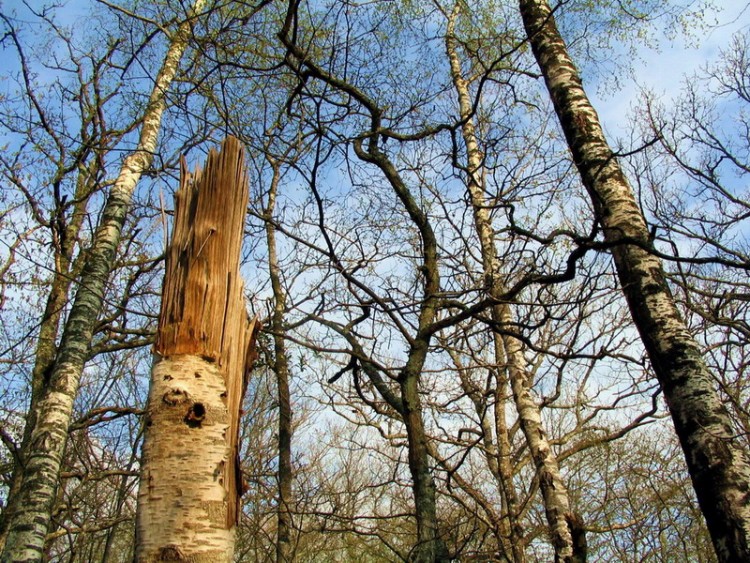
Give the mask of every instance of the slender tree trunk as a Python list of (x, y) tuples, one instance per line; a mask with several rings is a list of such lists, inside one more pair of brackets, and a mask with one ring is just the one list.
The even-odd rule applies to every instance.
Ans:
[[(479, 238), (485, 281), (492, 292), (500, 288), (495, 276), (499, 273), (491, 218), (484, 201), (484, 185), (482, 155), (476, 135), (471, 97), (469, 91), (469, 81), (464, 78), (459, 57), (457, 41), (455, 35), (455, 25), (460, 13), (460, 5), (458, 1), (448, 19), (445, 42), (450, 66), (452, 81), (458, 97), (459, 107), (459, 115), (462, 121), (461, 132), (467, 149), (467, 190), (472, 205), (475, 227)], [(508, 526), (507, 546), (515, 563), (525, 563), (525, 556), (522, 525), (518, 518), (520, 510), (513, 482), (510, 460), (510, 446), (508, 438), (504, 407), (496, 404), (495, 415), (501, 418), (496, 420), (497, 438), (500, 447), (493, 469), (500, 480), (501, 494), (506, 502)], [(507, 379), (499, 375), (505, 371), (500, 366), (504, 363), (502, 339), (496, 333), (493, 338), (495, 349), (495, 358), (498, 364), (496, 383), (497, 387), (496, 400), (502, 400), (505, 396), (503, 389), (507, 384)], [(494, 322), (499, 322), (499, 307), (493, 307), (491, 314)]]
[[(390, 405), (401, 414), (407, 433), (409, 465), (412, 479), (417, 527), (417, 542), (408, 560), (416, 563), (449, 562), (448, 551), (439, 531), (436, 502), (436, 488), (431, 472), (427, 433), (425, 429), (419, 391), (419, 381), (428, 353), (431, 336), (431, 328), (437, 316), (437, 297), (440, 287), (437, 241), (428, 217), (419, 206), (392, 163), (372, 140), (367, 150), (362, 149), (361, 141), (356, 141), (353, 148), (360, 159), (376, 164), (386, 177), (420, 234), (423, 260), (421, 270), (424, 275), (424, 298), (420, 306), (417, 334), (412, 338), (409, 348), (407, 362), (398, 377), (401, 396), (401, 402), (389, 400)], [(388, 400), (388, 393), (382, 396)]]
[(420, 304), (417, 334), (410, 341), (407, 363), (398, 378), (402, 397), (398, 399), (377, 375), (369, 375), (374, 385), (391, 407), (400, 412), (407, 430), (409, 454), (409, 465), (412, 476), (418, 534), (417, 544), (410, 556), (410, 561), (423, 562), (449, 562), (447, 547), (439, 532), (435, 496), (435, 487), (430, 470), (430, 459), (427, 446), (428, 440), (425, 430), (419, 398), (419, 380), (427, 355), (437, 311), (440, 282), (437, 254), (437, 241), (429, 219), (412, 195), (393, 164), (378, 146), (378, 129), (382, 110), (354, 87), (317, 66), (308, 56), (289, 36), (297, 5), (290, 3), (284, 27), (278, 36), (288, 50), (286, 61), (293, 70), (310, 69), (317, 78), (357, 98), (371, 113), (373, 128), (366, 141), (368, 147), (364, 149), (365, 138), (356, 138), (353, 143), (354, 151), (361, 160), (375, 164), (384, 174), (419, 233), (422, 244), (422, 263), (420, 270), (424, 276), (424, 298)]
[[(508, 401), (507, 388), (507, 378), (500, 375), (505, 358), (497, 358), (491, 370), (496, 386), (493, 394), (495, 402), (491, 411), (488, 407), (488, 402), (483, 389), (472, 381), (459, 361), (458, 355), (449, 350), (457, 368), (462, 389), (473, 405), (482, 431), (483, 453), (488, 467), (497, 484), (505, 510), (498, 515), (494, 507), (487, 506), (494, 523), (494, 530), (501, 554), (507, 561), (517, 561), (516, 551), (520, 551), (522, 558), (524, 553), (524, 545), (521, 527), (515, 530), (510, 527), (517, 524), (517, 497), (513, 481), (513, 473), (510, 461), (510, 445), (505, 408)], [(452, 477), (458, 481), (457, 474)]]
[[(573, 531), (569, 524), (571, 513), (567, 489), (562, 478), (556, 458), (547, 438), (541, 420), (540, 409), (529, 391), (525, 360), (520, 342), (511, 336), (494, 334), (495, 355), (499, 365), (504, 366), (509, 379), (522, 430), (533, 459), (539, 480), (556, 561), (568, 563), (585, 559), (585, 555), (574, 553)], [(502, 282), (501, 267), (495, 245), (495, 235), (488, 203), (485, 199), (483, 157), (477, 138), (468, 81), (463, 77), (454, 30), (461, 5), (457, 3), (449, 19), (446, 36), (446, 45), (454, 86), (458, 95), (463, 138), (467, 148), (467, 187), (473, 210), (475, 226), (480, 243), (485, 283), (494, 296), (502, 295), (505, 289)], [(523, 549), (523, 531), (517, 519), (518, 509), (516, 503), (508, 509), (512, 516), (511, 539), (514, 560), (518, 562), (526, 561)], [(513, 326), (513, 316), (510, 304), (501, 303), (492, 307), (491, 316), (496, 326)], [(512, 488), (512, 482), (505, 485)]]
[(271, 320), (274, 344), (274, 371), (276, 376), (279, 411), (278, 442), (278, 482), (279, 492), (277, 528), (276, 559), (278, 563), (287, 563), (294, 560), (294, 552), (291, 535), (292, 525), (292, 496), (293, 472), (291, 460), (292, 414), (289, 384), (289, 370), (284, 333), (284, 313), (286, 305), (286, 295), (282, 286), (276, 246), (275, 228), (272, 222), (280, 177), (278, 163), (272, 162), (273, 174), (268, 203), (264, 212), (266, 221), (265, 225), (268, 250), (269, 271), (274, 299), (274, 308)]
[[(100, 563), (107, 563), (113, 559), (113, 553), (117, 553), (115, 543), (118, 538), (118, 532), (122, 523), (121, 516), (123, 509), (128, 502), (131, 496), (131, 479), (129, 475), (122, 475), (120, 478), (120, 483), (117, 489), (117, 493), (115, 505), (116, 509), (115, 515), (116, 521), (107, 531), (106, 538), (103, 549), (100, 552)], [(131, 458), (127, 466), (127, 471), (132, 471), (134, 466), (139, 462), (134, 448)], [(133, 545), (128, 543), (129, 551), (128, 555), (132, 555), (133, 549)], [(122, 558), (122, 553), (117, 554)], [(135, 439), (137, 444), (138, 438)]]
[(175, 197), (175, 223), (167, 261), (148, 403), (138, 499), (136, 561), (144, 563), (170, 560), (220, 563), (233, 561), (235, 527), (242, 490), (238, 454), (239, 417), (253, 352), (257, 323), (247, 318), (239, 265), (249, 189), (244, 166), (244, 152), (239, 141), (230, 137), (223, 143), (221, 152), (210, 151), (205, 172), (188, 173), (183, 165), (180, 190)]
[(4, 547), (8, 532), (8, 528), (18, 503), (18, 496), (24, 475), (26, 453), (28, 450), (32, 432), (36, 425), (36, 415), (40, 401), (43, 399), (57, 352), (57, 342), (63, 310), (67, 303), (71, 284), (78, 272), (81, 257), (73, 258), (75, 244), (78, 239), (89, 200), (93, 192), (90, 170), (83, 167), (79, 170), (72, 215), (63, 232), (57, 234), (57, 244), (55, 258), (55, 267), (40, 327), (31, 379), (31, 397), (20, 448), (16, 459), (7, 496), (7, 503), (0, 517), (0, 550)]
[[(106, 282), (113, 265), (122, 229), (135, 187), (142, 173), (151, 163), (165, 105), (165, 94), (175, 75), (182, 55), (189, 41), (192, 21), (190, 17), (178, 29), (171, 40), (169, 48), (157, 77), (144, 117), (137, 150), (125, 158), (119, 176), (108, 197), (85, 264), (82, 269), (78, 289), (63, 334), (54, 365), (48, 380), (48, 388), (36, 411), (36, 423), (31, 433), (22, 482), (18, 493), (17, 508), (9, 524), (9, 531), (2, 557), (3, 562), (41, 561), (44, 551), (44, 542), (55, 498), (61, 464), (74, 401), (98, 316), (101, 310)], [(196, 0), (192, 13), (198, 13), (208, 0)]]
[[(493, 411), (494, 427), (497, 444), (495, 453), (497, 477), (507, 513), (507, 538), (505, 544), (505, 553), (510, 555), (515, 563), (525, 563), (525, 544), (523, 528), (520, 518), (521, 508), (513, 479), (514, 475), (512, 464), (512, 453), (510, 437), (506, 413), (506, 406), (509, 400), (508, 379), (499, 357), (500, 348), (495, 341), (496, 365), (493, 369), (495, 382)], [(494, 335), (496, 341), (500, 336)]]
[[(573, 517), (568, 494), (555, 454), (548, 440), (542, 423), (540, 409), (530, 391), (530, 384), (526, 370), (526, 364), (520, 342), (512, 336), (504, 335), (502, 339), (505, 352), (507, 368), (521, 427), (534, 462), (541, 490), (556, 562), (575, 563), (585, 561), (586, 557), (585, 551), (576, 551), (576, 543), (574, 539), (582, 530), (578, 518)], [(500, 320), (502, 324), (509, 326), (514, 321), (509, 305), (502, 305)]]
[(689, 472), (719, 560), (725, 562), (750, 561), (750, 462), (747, 452), (733, 433), (729, 415), (713, 383), (713, 378), (703, 360), (701, 348), (692, 337), (678, 311), (663, 272), (661, 261), (650, 252), (652, 245), (647, 227), (632, 190), (605, 138), (597, 115), (587, 97), (579, 74), (560, 35), (548, 3), (543, 0), (520, 0), (520, 10), (531, 46), (544, 78), (574, 160), (604, 231), (606, 241), (613, 245), (612, 252), (622, 288), (669, 407), (674, 424), (686, 458)]

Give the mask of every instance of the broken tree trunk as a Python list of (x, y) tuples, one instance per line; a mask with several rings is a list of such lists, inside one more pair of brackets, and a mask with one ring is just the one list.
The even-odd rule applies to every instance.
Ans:
[(205, 172), (188, 173), (183, 159), (180, 190), (176, 193), (173, 235), (167, 255), (161, 309), (149, 393), (138, 505), (136, 558), (138, 562), (164, 561), (227, 562), (233, 561), (234, 533), (242, 490), (238, 456), (238, 440), (240, 409), (254, 352), (254, 341), (259, 323), (247, 317), (239, 268), (239, 262), (248, 195), (243, 146), (230, 136), (219, 151), (210, 151)]

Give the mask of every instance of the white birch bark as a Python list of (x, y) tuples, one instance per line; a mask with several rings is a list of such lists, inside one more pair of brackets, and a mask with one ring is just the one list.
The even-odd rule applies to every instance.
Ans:
[(137, 562), (188, 561), (195, 563), (228, 563), (233, 560), (235, 528), (227, 525), (228, 502), (225, 487), (226, 473), (235, 469), (227, 443), (230, 421), (226, 400), (227, 390), (223, 373), (216, 362), (190, 355), (163, 358), (156, 356), (152, 370), (148, 403), (147, 438), (144, 442), (137, 526)]
[(174, 78), (181, 58), (189, 41), (193, 15), (202, 10), (208, 0), (196, 0), (189, 18), (181, 24), (171, 39), (168, 50), (156, 79), (144, 116), (139, 140), (136, 150), (125, 158), (117, 179), (108, 197), (90, 249), (88, 259), (82, 270), (78, 288), (63, 334), (46, 396), (39, 402), (36, 425), (31, 434), (23, 478), (18, 497), (18, 507), (9, 525), (9, 532), (1, 558), (3, 562), (21, 562), (40, 561), (43, 556), (45, 537), (49, 524), (59, 478), (59, 473), (74, 401), (98, 316), (101, 309), (106, 282), (113, 265), (122, 229), (135, 187), (143, 172), (150, 166), (156, 146), (167, 90)]
[(223, 143), (221, 152), (210, 151), (205, 171), (191, 175), (183, 165), (180, 191), (176, 192), (173, 234), (166, 258), (164, 284), (147, 410), (136, 521), (136, 562), (148, 563), (166, 560), (227, 563), (233, 560), (235, 530), (243, 487), (238, 452), (239, 419), (249, 371), (254, 355), (254, 340), (258, 325), (247, 316), (239, 267), (249, 189), (244, 164), (244, 150), (237, 140), (230, 137)]
[(750, 561), (750, 459), (740, 440), (734, 436), (729, 416), (714, 385), (714, 379), (703, 360), (701, 348), (691, 335), (676, 307), (659, 259), (648, 251), (652, 246), (647, 227), (631, 188), (605, 138), (596, 112), (585, 93), (580, 76), (557, 29), (553, 14), (546, 0), (520, 0), (520, 10), (532, 49), (544, 78), (575, 163), (591, 199), (597, 218), (603, 227), (606, 241), (612, 245), (612, 252), (623, 292), (664, 394), (686, 459), (689, 472), (719, 560), (726, 562)]
[[(555, 561), (570, 562), (574, 556), (573, 532), (568, 525), (571, 512), (568, 494), (554, 452), (549, 443), (542, 423), (540, 409), (529, 389), (526, 363), (520, 341), (506, 333), (501, 336), (496, 333), (494, 340), (497, 361), (503, 363), (508, 375), (521, 427), (534, 462), (542, 493), (546, 516), (555, 553)], [(463, 75), (454, 31), (461, 4), (457, 3), (449, 19), (446, 35), (446, 45), (454, 87), (458, 96), (462, 133), (467, 153), (467, 187), (473, 210), (475, 226), (480, 243), (485, 283), (491, 295), (498, 296), (504, 293), (500, 263), (495, 245), (495, 235), (488, 203), (485, 199), (483, 157), (477, 137), (468, 80)], [(525, 561), (525, 555), (522, 549), (523, 530), (513, 516), (518, 513), (518, 508), (509, 502), (509, 511), (511, 515), (511, 538), (514, 559), (518, 562)], [(498, 327), (513, 325), (513, 313), (509, 303), (500, 303), (492, 307), (491, 318)], [(513, 487), (510, 481), (505, 487)]]

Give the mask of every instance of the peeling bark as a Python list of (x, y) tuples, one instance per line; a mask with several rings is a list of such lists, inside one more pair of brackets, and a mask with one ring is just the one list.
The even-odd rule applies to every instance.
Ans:
[(18, 494), (22, 484), (26, 458), (40, 403), (44, 397), (47, 389), (49, 375), (54, 365), (63, 310), (68, 301), (71, 286), (80, 269), (81, 256), (74, 257), (75, 244), (79, 239), (80, 230), (86, 215), (86, 208), (96, 185), (90, 181), (92, 176), (91, 171), (85, 167), (81, 167), (78, 172), (78, 176), (71, 219), (66, 226), (63, 235), (58, 235), (60, 242), (55, 253), (55, 267), (40, 327), (31, 376), (31, 396), (21, 444), (14, 467), (7, 496), (7, 503), (0, 515), (0, 550), (4, 547), (8, 532), (8, 528), (18, 505)]
[(176, 74), (180, 61), (189, 41), (193, 15), (201, 10), (208, 0), (195, 0), (191, 14), (178, 28), (171, 40), (144, 114), (139, 141), (136, 150), (125, 158), (117, 179), (106, 201), (86, 262), (83, 266), (78, 288), (62, 337), (54, 365), (49, 378), (49, 387), (36, 412), (36, 424), (31, 433), (23, 478), (18, 494), (18, 506), (9, 525), (9, 531), (1, 560), (5, 562), (21, 562), (40, 561), (43, 557), (44, 543), (58, 484), (59, 474), (75, 397), (104, 296), (104, 289), (113, 265), (123, 226), (131, 201), (133, 192), (143, 172), (150, 166), (155, 150), (165, 104), (165, 94)]
[(152, 381), (147, 410), (146, 428), (138, 502), (136, 561), (145, 562), (168, 560), (214, 562), (231, 561), (234, 548), (234, 526), (228, 526), (231, 498), (236, 495), (225, 489), (235, 464), (227, 443), (230, 425), (223, 373), (215, 363), (190, 354), (156, 359), (151, 374)]
[(520, 10), (531, 46), (544, 78), (575, 163), (590, 197), (607, 242), (614, 244), (612, 252), (623, 292), (666, 399), (686, 459), (689, 472), (719, 560), (725, 562), (750, 561), (750, 458), (733, 432), (729, 414), (721, 401), (698, 344), (692, 337), (678, 311), (663, 272), (661, 261), (648, 251), (652, 246), (647, 227), (632, 190), (605, 138), (598, 117), (583, 88), (581, 78), (567, 51), (548, 3), (542, 0), (520, 0)]
[(136, 561), (144, 563), (167, 560), (199, 562), (229, 562), (233, 560), (235, 528), (242, 491), (238, 452), (239, 416), (253, 354), (257, 322), (247, 317), (239, 268), (239, 263), (248, 193), (242, 145), (231, 136), (224, 142), (221, 152), (210, 151), (205, 172), (188, 173), (183, 166), (180, 190), (175, 195), (175, 225), (167, 257), (162, 302), (147, 409), (136, 526)]
[[(540, 409), (530, 391), (521, 344), (517, 339), (507, 335), (502, 338), (505, 352), (508, 372), (521, 427), (534, 462), (542, 496), (552, 544), (555, 551), (555, 562), (574, 563), (576, 556), (573, 532), (568, 519), (571, 513), (568, 492), (559, 469), (557, 459), (542, 424)], [(502, 324), (509, 325), (513, 321), (509, 305), (504, 305), (500, 319)]]

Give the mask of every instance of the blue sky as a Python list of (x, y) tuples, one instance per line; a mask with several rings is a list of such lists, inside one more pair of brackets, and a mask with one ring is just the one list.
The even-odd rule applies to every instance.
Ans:
[(686, 78), (718, 58), (721, 50), (726, 47), (734, 34), (750, 26), (750, 6), (746, 0), (720, 0), (717, 9), (706, 11), (705, 22), (715, 22), (700, 36), (690, 40), (679, 37), (672, 41), (663, 41), (658, 50), (643, 47), (639, 52), (639, 58), (634, 69), (635, 80), (623, 81), (623, 87), (616, 92), (607, 91), (597, 92), (595, 88), (589, 88), (588, 92), (603, 122), (606, 132), (612, 142), (619, 137), (627, 139), (628, 113), (632, 105), (638, 101), (641, 89), (647, 89), (663, 97), (665, 102), (678, 96)]
[[(679, 37), (672, 41), (663, 40), (658, 51), (645, 47), (639, 50), (639, 59), (634, 64), (635, 81), (625, 81), (617, 92), (605, 91), (597, 92), (589, 83), (588, 92), (600, 114), (610, 139), (619, 137), (626, 126), (628, 110), (633, 102), (637, 100), (640, 88), (647, 88), (668, 98), (676, 96), (685, 77), (696, 71), (707, 62), (716, 59), (721, 48), (726, 45), (733, 34), (750, 26), (750, 6), (746, 0), (717, 0), (717, 7), (705, 12), (705, 21), (715, 23), (690, 43)], [(75, 24), (95, 2), (91, 0), (68, 0), (63, 2), (66, 9), (56, 11), (62, 24)], [(19, 16), (28, 12), (23, 0), (0, 0), (0, 11), (7, 14), (17, 12)], [(13, 58), (0, 51), (0, 76), (9, 70), (8, 64)], [(25, 0), (30, 7), (37, 8), (49, 4), (51, 0)]]

